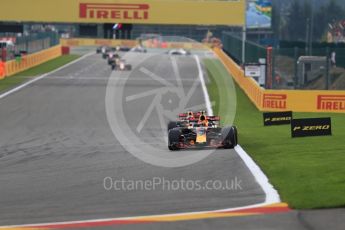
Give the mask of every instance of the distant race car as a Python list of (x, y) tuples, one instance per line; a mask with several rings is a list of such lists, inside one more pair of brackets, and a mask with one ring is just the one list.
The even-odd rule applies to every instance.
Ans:
[(102, 47), (101, 51), (102, 57), (103, 59), (107, 59), (108, 55), (108, 54), (111, 50), (111, 48), (109, 47)]
[[(105, 46), (97, 48), (100, 49), (100, 53), (102, 54), (102, 58), (105, 59), (107, 59), (110, 52), (111, 54), (111, 52), (114, 53), (116, 52), (116, 48), (112, 47), (108, 47)], [(98, 50), (97, 51), (98, 53)]]
[(238, 143), (237, 127), (233, 126), (228, 126), (221, 128), (220, 125), (220, 117), (216, 116), (207, 116), (206, 112), (202, 111), (197, 113), (191, 112), (180, 114), (178, 120), (168, 124), (168, 146), (169, 150), (174, 151), (182, 149), (195, 148), (209, 147), (216, 148), (223, 148), (228, 149), (236, 147)]
[(142, 46), (137, 46), (131, 49), (132, 52), (142, 53), (146, 53), (147, 51), (147, 49)]
[(132, 69), (132, 66), (130, 64), (126, 64), (126, 61), (122, 59), (118, 58), (119, 59), (115, 59), (114, 63), (111, 64), (111, 66), (112, 70), (129, 71), (133, 70)]
[(128, 52), (132, 49), (130, 47), (124, 46), (117, 46), (116, 49), (116, 51), (127, 52)]
[(102, 48), (104, 47), (100, 46), (102, 47), (97, 47), (96, 52), (98, 54), (102, 53)]
[(120, 59), (120, 55), (111, 51), (111, 52), (108, 53), (107, 58), (108, 64), (111, 65), (118, 59)]
[(181, 49), (173, 49), (169, 51), (168, 52), (169, 55), (180, 55), (184, 56), (191, 55), (190, 51), (180, 48)]

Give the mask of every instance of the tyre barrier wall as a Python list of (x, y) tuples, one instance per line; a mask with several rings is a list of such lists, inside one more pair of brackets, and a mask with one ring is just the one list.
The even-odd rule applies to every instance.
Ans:
[[(113, 46), (111, 47), (120, 46), (134, 47), (140, 44), (137, 40), (128, 40), (106, 39), (91, 39), (77, 38), (73, 38), (71, 39), (60, 39), (60, 42), (62, 46)], [(179, 48), (190, 49), (209, 49), (209, 44), (205, 44), (189, 42), (161, 42), (153, 40), (148, 40), (143, 42), (146, 47), (153, 48), (160, 48), (175, 49)]]
[(258, 85), (254, 79), (245, 76), (243, 69), (239, 66), (219, 48), (214, 48), (214, 52), (222, 62), (225, 67), (240, 87), (254, 104), (260, 111), (282, 111), (305, 112), (322, 112), (341, 113), (345, 113), (345, 91), (309, 90), (265, 90)]
[(58, 45), (48, 49), (35, 53), (28, 55), (22, 56), (21, 60), (12, 60), (5, 63), (5, 69), (6, 71), (5, 76), (8, 77), (28, 69), (36, 66), (53, 59), (58, 57), (62, 55), (61, 46), (62, 45)]

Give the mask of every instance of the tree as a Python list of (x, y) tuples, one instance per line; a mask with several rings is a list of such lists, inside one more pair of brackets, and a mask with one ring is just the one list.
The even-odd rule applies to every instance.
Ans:
[(316, 40), (320, 40), (323, 36), (328, 26), (327, 19), (327, 15), (325, 14), (326, 10), (326, 8), (325, 6), (321, 6), (317, 12), (315, 13), (314, 20), (314, 25), (313, 29), (314, 39)]
[(299, 0), (294, 0), (291, 5), (290, 10), (289, 8), (290, 13), (288, 17), (287, 29), (289, 34), (289, 40), (296, 40), (294, 41), (301, 40), (304, 36), (305, 38), (305, 21), (304, 16), (303, 18), (304, 13)]
[(279, 1), (273, 1), (272, 4), (272, 29), (277, 38), (281, 39), (281, 33), (283, 17), (281, 9), (281, 2)]
[[(343, 0), (303, 0), (305, 1), (297, 0), (284, 0), (284, 3), (274, 5), (278, 6), (274, 9), (281, 12), (273, 14), (273, 19), (277, 24), (279, 21), (279, 26), (274, 24), (273, 29), (277, 37), (278, 33), (283, 36), (279, 36), (281, 40), (305, 41), (306, 37), (306, 33), (308, 17), (310, 21), (312, 17), (311, 14), (313, 9), (314, 20), (313, 21), (313, 41), (320, 41), (326, 33), (328, 29), (328, 24), (332, 24), (340, 20), (345, 19), (345, 11), (343, 7), (344, 3)], [(283, 13), (282, 15), (282, 11), (287, 5), (289, 7)], [(274, 3), (281, 0), (272, 0)], [(287, 15), (284, 21), (284, 15)]]
[(344, 11), (342, 7), (334, 0), (330, 0), (330, 1), (326, 9), (326, 11), (325, 13), (327, 17), (328, 23), (334, 22), (344, 18)]
[(321, 40), (329, 29), (329, 24), (333, 25), (336, 22), (340, 20), (345, 19), (345, 9), (334, 0), (330, 0), (327, 5), (321, 6), (316, 14), (314, 21), (315, 26), (314, 27), (314, 33), (316, 40)]

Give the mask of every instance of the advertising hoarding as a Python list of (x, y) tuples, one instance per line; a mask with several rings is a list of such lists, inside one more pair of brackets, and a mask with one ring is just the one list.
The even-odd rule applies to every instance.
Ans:
[(248, 0), (247, 3), (246, 18), (247, 24), (247, 28), (252, 29), (257, 29), (262, 28), (266, 29), (271, 28), (272, 22), (272, 0)]

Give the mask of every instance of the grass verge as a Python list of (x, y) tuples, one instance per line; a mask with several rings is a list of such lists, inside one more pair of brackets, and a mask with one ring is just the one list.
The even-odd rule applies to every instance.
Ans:
[(49, 61), (37, 66), (24, 71), (12, 76), (6, 78), (2, 80), (0, 80), (0, 92), (3, 92), (15, 87), (18, 85), (22, 84), (22, 83), (35, 77), (49, 72), (54, 70), (80, 57), (79, 55), (64, 55)]
[[(237, 106), (235, 124), (239, 130), (239, 143), (251, 156), (258, 164), (270, 179), (270, 181), (279, 192), (283, 201), (288, 203), (292, 208), (301, 209), (328, 208), (341, 207), (345, 207), (345, 169), (344, 165), (345, 159), (345, 115), (341, 114), (313, 113), (295, 113), (294, 117), (298, 118), (319, 117), (331, 117), (333, 126), (333, 136), (327, 137), (321, 137), (303, 138), (291, 139), (290, 126), (284, 126), (264, 127), (263, 124), (262, 112), (258, 111), (241, 89), (235, 83), (235, 87), (237, 98)], [(226, 98), (232, 84), (228, 72), (219, 60), (211, 59), (206, 59), (205, 64), (209, 74), (210, 82), (208, 86), (208, 90), (212, 101), (216, 101), (213, 111), (219, 111), (219, 115), (226, 121), (229, 114), (225, 107), (217, 103), (221, 98)], [(221, 79), (222, 85), (219, 86), (219, 79)]]

